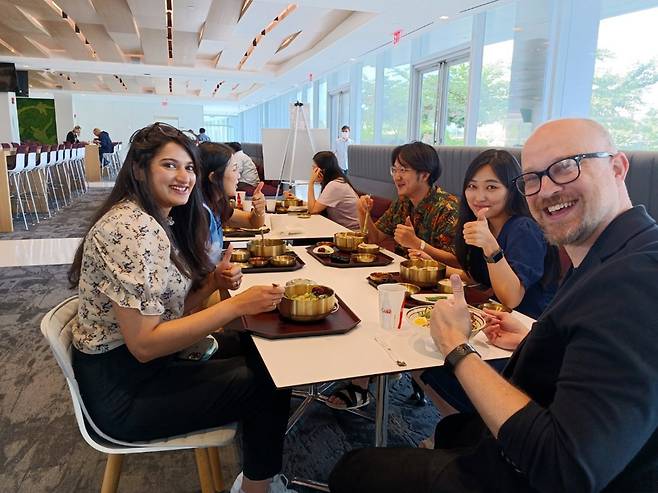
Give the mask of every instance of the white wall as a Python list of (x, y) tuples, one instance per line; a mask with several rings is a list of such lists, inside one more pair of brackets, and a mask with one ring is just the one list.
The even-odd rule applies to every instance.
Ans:
[(156, 121), (164, 121), (168, 123), (178, 120), (178, 127), (182, 130), (192, 129), (196, 131), (203, 126), (203, 104), (183, 104), (170, 102), (164, 107), (160, 100), (148, 101), (141, 100), (127, 96), (122, 97), (82, 95), (73, 95), (76, 115), (75, 119), (76, 123), (81, 126), (81, 133), (80, 140), (92, 141), (93, 137), (92, 130), (97, 127), (108, 132), (113, 141), (122, 141), (126, 150), (130, 136), (137, 130)]
[(4, 93), (0, 93), (0, 141), (9, 143), (12, 142), (20, 142), (19, 126), (18, 121), (16, 99), (15, 93), (11, 92), (6, 92)]

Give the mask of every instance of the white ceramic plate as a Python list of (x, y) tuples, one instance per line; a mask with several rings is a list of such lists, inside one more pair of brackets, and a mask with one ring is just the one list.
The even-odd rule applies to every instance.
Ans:
[[(411, 325), (416, 327), (429, 328), (432, 308), (431, 306), (420, 306), (418, 307), (412, 308), (408, 311), (406, 316)], [(468, 308), (471, 315), (472, 328), (471, 337), (484, 328), (486, 321), (481, 311), (473, 307), (469, 306)]]
[(450, 299), (454, 296), (451, 294), (442, 294), (436, 293), (438, 294), (426, 293), (419, 293), (417, 294), (411, 295), (411, 298), (418, 302), (428, 304), (433, 304), (437, 302), (435, 301)]

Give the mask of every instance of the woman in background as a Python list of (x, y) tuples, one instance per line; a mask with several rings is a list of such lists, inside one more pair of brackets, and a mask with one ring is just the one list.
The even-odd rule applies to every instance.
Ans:
[[(318, 214), (325, 211), (329, 219), (351, 230), (359, 230), (357, 210), (358, 195), (338, 163), (337, 159), (334, 153), (330, 151), (322, 151), (314, 154), (308, 193), (308, 213), (313, 214)], [(321, 191), (319, 196), (316, 200), (314, 187), (315, 183), (321, 183)]]
[(229, 199), (236, 195), (239, 176), (238, 168), (232, 148), (224, 144), (207, 142), (199, 145), (200, 156), (201, 178), (201, 189), (204, 200), (204, 206), (209, 213), (210, 231), (209, 254), (213, 262), (218, 262), (223, 246), (223, 224), (233, 227), (246, 228), (259, 228), (265, 224), (265, 198), (262, 192), (263, 182), (258, 183), (252, 197), (252, 210), (248, 212), (230, 207)]

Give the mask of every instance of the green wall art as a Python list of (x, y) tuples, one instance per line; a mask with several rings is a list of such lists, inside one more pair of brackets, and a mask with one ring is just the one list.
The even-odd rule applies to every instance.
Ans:
[(55, 109), (54, 99), (17, 98), (17, 109), (21, 142), (32, 141), (47, 144), (57, 144), (57, 135)]

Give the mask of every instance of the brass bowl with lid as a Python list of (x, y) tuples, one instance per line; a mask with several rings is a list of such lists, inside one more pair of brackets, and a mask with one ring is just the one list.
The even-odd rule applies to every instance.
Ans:
[(278, 306), (279, 311), (282, 317), (295, 321), (306, 322), (321, 320), (325, 318), (333, 311), (336, 304), (336, 297), (333, 289), (328, 287), (314, 284), (297, 283), (285, 286), (284, 296)]
[(295, 257), (291, 255), (278, 255), (274, 256), (270, 259), (270, 263), (274, 266), (279, 267), (286, 267), (295, 265), (296, 261)]
[(357, 251), (359, 244), (366, 242), (366, 234), (358, 231), (346, 231), (342, 232), (334, 233), (334, 242), (336, 247), (342, 251), (351, 252)]
[(402, 282), (414, 284), (421, 287), (432, 287), (436, 286), (439, 280), (445, 277), (446, 270), (446, 266), (438, 261), (421, 259), (414, 259), (401, 262), (400, 267), (400, 277)]
[(234, 263), (238, 263), (247, 262), (251, 256), (249, 250), (243, 249), (237, 249), (232, 252), (230, 260)]
[(263, 257), (272, 257), (286, 253), (287, 247), (283, 239), (271, 239), (267, 238), (263, 239), (259, 239), (255, 239), (248, 242), (248, 249), (252, 256)]

